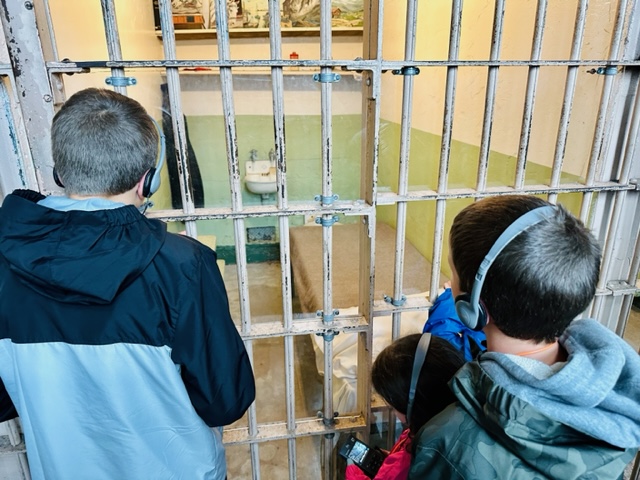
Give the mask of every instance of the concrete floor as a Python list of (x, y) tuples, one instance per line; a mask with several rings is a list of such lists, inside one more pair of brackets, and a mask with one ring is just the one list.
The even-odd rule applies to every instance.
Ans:
[[(282, 338), (259, 339), (253, 343), (254, 355), (254, 370), (257, 386), (256, 413), (258, 422), (284, 421), (286, 417), (285, 405), (284, 356), (284, 342)], [(276, 262), (248, 264), (249, 293), (252, 322), (280, 320), (282, 312), (280, 264)], [(322, 407), (322, 379), (317, 371), (311, 341), (308, 336), (295, 336), (294, 340), (295, 360), (295, 406), (297, 418), (314, 416)], [(286, 440), (259, 443), (260, 479), (288, 479), (288, 449)], [(297, 457), (296, 478), (308, 480), (322, 479), (321, 462), (321, 439), (317, 437), (306, 437), (297, 441), (296, 453)], [(252, 471), (249, 446), (227, 446), (228, 478), (241, 480), (252, 478)], [(238, 285), (235, 265), (228, 265), (223, 269), (232, 315), (236, 323), (240, 324)], [(636, 350), (640, 350), (640, 309), (633, 308), (624, 337)], [(246, 416), (233, 425), (247, 425)], [(297, 303), (294, 297), (294, 312)]]

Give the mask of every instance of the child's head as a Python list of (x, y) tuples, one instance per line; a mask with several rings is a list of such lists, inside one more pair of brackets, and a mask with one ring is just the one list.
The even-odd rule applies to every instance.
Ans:
[(159, 153), (159, 134), (151, 118), (139, 102), (118, 93), (104, 89), (88, 88), (71, 96), (54, 117), (51, 131), (52, 151), (56, 174), (64, 185), (67, 194), (88, 195), (102, 194), (117, 195), (132, 189), (146, 172), (155, 166)]
[[(488, 269), (479, 295), (493, 324), (508, 337), (539, 342), (555, 340), (575, 317), (586, 309), (595, 294), (600, 265), (600, 248), (596, 240), (583, 223), (559, 205), (554, 215), (526, 229), (505, 246)], [(454, 293), (472, 291), (476, 274), (482, 261), (500, 235), (517, 219), (531, 210), (551, 204), (537, 197), (518, 195), (486, 198), (468, 206), (455, 217), (450, 233), (450, 261), (453, 272)]]
[[(447, 384), (454, 374), (465, 363), (461, 353), (447, 341), (438, 336), (432, 336), (425, 359), (418, 378), (411, 417), (406, 419), (412, 436), (432, 417), (454, 402), (455, 398)], [(372, 369), (372, 384), (379, 394), (393, 409), (406, 416), (414, 361), (421, 334), (413, 334), (398, 339), (382, 351), (375, 360)]]

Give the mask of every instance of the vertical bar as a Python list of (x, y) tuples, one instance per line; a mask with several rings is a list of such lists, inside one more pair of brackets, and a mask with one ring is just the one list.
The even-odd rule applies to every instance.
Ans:
[[(180, 186), (184, 211), (192, 214), (195, 210), (192, 194), (191, 181), (188, 165), (188, 152), (185, 126), (181, 101), (181, 89), (178, 67), (166, 67), (168, 96), (177, 156), (179, 161), (178, 165)], [(159, 5), (164, 55), (166, 60), (173, 60), (177, 58), (175, 43), (175, 35), (172, 18), (171, 5), (169, 0), (159, 0)], [(185, 225), (188, 236), (196, 237), (197, 233), (195, 221), (187, 221)]]
[[(600, 164), (599, 160), (605, 136), (605, 128), (607, 116), (609, 112), (609, 105), (613, 84), (615, 79), (615, 75), (605, 75), (596, 124), (590, 155), (589, 164), (585, 180), (586, 186), (592, 186), (595, 182), (596, 173)], [(609, 54), (609, 61), (614, 62), (619, 57), (628, 3), (629, 0), (621, 0), (618, 6), (616, 21), (614, 28), (613, 36)], [(593, 192), (586, 192), (583, 197), (581, 206), (580, 217), (583, 222), (586, 222), (593, 197)]]
[[(567, 72), (564, 99), (559, 123), (559, 127), (550, 182), (550, 187), (556, 187), (559, 185), (565, 153), (568, 130), (578, 71), (579, 66), (569, 66)], [(579, 60), (583, 41), (587, 10), (588, 4), (588, 0), (581, 0), (577, 9), (572, 48), (570, 56), (570, 60)], [(553, 203), (557, 202), (557, 194), (553, 193), (549, 195), (549, 201)]]
[[(232, 209), (236, 211), (243, 211), (242, 201), (235, 114), (233, 95), (233, 84), (231, 67), (220, 67), (221, 90), (225, 127), (225, 136), (228, 162)], [(236, 257), (240, 303), (241, 323), (241, 329), (244, 334), (249, 333), (251, 326), (251, 318), (249, 298), (246, 252), (245, 226), (243, 218), (233, 218), (236, 249)], [(226, 3), (222, 0), (216, 0), (216, 20), (218, 55), (221, 61), (230, 60), (229, 34)], [(260, 470), (259, 447), (257, 443), (250, 443), (250, 447), (253, 477), (256, 480), (260, 480)], [(248, 429), (250, 437), (258, 434), (255, 402), (248, 408)], [(249, 340), (244, 343), (249, 357), (253, 365), (253, 342)]]
[[(400, 196), (406, 195), (408, 187), (411, 130), (414, 75), (403, 68), (403, 90), (401, 124), (400, 154), (399, 165), (398, 192)], [(395, 254), (394, 283), (393, 299), (397, 302), (401, 302), (402, 298), (404, 253), (406, 225), (406, 217), (407, 205), (405, 201), (398, 201), (397, 207)], [(410, 63), (415, 57), (416, 30), (417, 20), (417, 0), (408, 0), (407, 5), (404, 61)], [(396, 339), (400, 335), (401, 321), (401, 314), (395, 311), (392, 315), (392, 339)]]
[[(321, 113), (322, 165), (322, 197), (321, 204), (325, 205), (333, 200), (332, 183), (332, 86), (330, 82), (321, 81)], [(324, 285), (323, 308), (323, 322), (329, 326), (333, 320), (332, 291), (332, 227), (323, 224), (323, 271)], [(334, 421), (333, 390), (333, 350), (332, 337), (324, 336), (324, 407), (323, 412), (325, 425), (332, 425)], [(320, 59), (324, 61), (331, 60), (332, 56), (331, 42), (332, 28), (331, 0), (320, 0)], [(333, 479), (335, 468), (333, 449), (333, 434), (324, 436), (323, 474), (325, 479)], [(321, 79), (329, 76), (332, 72), (332, 67), (322, 66), (320, 69)], [(333, 217), (330, 215), (323, 215), (321, 219), (328, 221)]]
[[(272, 67), (271, 71), (275, 145), (277, 185), (277, 202), (279, 211), (288, 207), (288, 198), (286, 184), (286, 152), (283, 73), (282, 67)], [(289, 217), (283, 215), (279, 217), (282, 294), (284, 328), (292, 328), (292, 300), (289, 232)], [(294, 350), (293, 335), (284, 336), (285, 362), (286, 420), (288, 433), (295, 433), (295, 416), (294, 361)], [(282, 47), (280, 17), (280, 2), (269, 2), (270, 42), (270, 56), (272, 60), (282, 60)], [(288, 438), (288, 467), (290, 480), (295, 480), (297, 467), (296, 437)]]
[[(121, 47), (117, 23), (114, 0), (101, 0), (101, 4), (104, 24), (108, 55), (110, 60), (115, 61), (122, 61)], [(111, 67), (111, 74), (113, 78), (123, 78), (125, 75), (123, 67)], [(127, 90), (126, 86), (119, 86), (117, 85), (113, 87), (115, 91), (123, 95), (127, 95)]]
[[(0, 124), (0, 132), (6, 138), (10, 139), (10, 142), (3, 142), (0, 154), (0, 167), (3, 173), (0, 179), (0, 193), (7, 194), (18, 188), (36, 188), (37, 184), (35, 172), (28, 147), (28, 142), (20, 110), (16, 105), (15, 88), (13, 84), (13, 78), (10, 74), (5, 81), (5, 77), (0, 75), (0, 108), (6, 121), (4, 125)], [(11, 90), (7, 89), (6, 81), (11, 84)]]
[[(514, 186), (516, 190), (523, 189), (528, 149), (531, 130), (531, 126), (539, 71), (539, 66), (531, 65), (529, 69), (522, 125)], [(538, 61), (540, 58), (546, 16), (547, 0), (539, 0), (537, 7), (534, 36), (532, 46), (531, 61)]]
[[(447, 189), (448, 173), (449, 165), (455, 101), (455, 93), (457, 78), (457, 66), (447, 66), (447, 74), (445, 100), (445, 107), (438, 182), (438, 193), (445, 193)], [(446, 205), (445, 200), (438, 199), (436, 203), (436, 225), (433, 248), (431, 283), (430, 288), (430, 300), (435, 301), (439, 287), (440, 270), (442, 251), (442, 232), (438, 230), (444, 229), (444, 217)], [(457, 61), (459, 56), (461, 19), (462, 13), (462, 0), (454, 0), (451, 18), (451, 28), (448, 59), (451, 62)]]
[(8, 37), (6, 43), (11, 61), (16, 95), (20, 100), (18, 105), (22, 112), (22, 117), (35, 170), (35, 175), (40, 191), (45, 194), (60, 190), (53, 181), (51, 148), (49, 134), (54, 113), (53, 104), (53, 95), (39, 37), (34, 10), (29, 2), (21, 2), (0, 0), (3, 12), (0, 18), (3, 33)]
[[(368, 205), (375, 205), (377, 200), (377, 168), (379, 156), (379, 142), (381, 73), (383, 17), (384, 0), (363, 0), (363, 58), (367, 60), (375, 60), (376, 65), (375, 69), (363, 71), (362, 94), (362, 122), (360, 195)], [(371, 415), (371, 383), (370, 379), (373, 319), (372, 315), (374, 290), (376, 224), (375, 209), (372, 209), (373, 214), (365, 216), (361, 219), (359, 237), (359, 311), (369, 324), (367, 330), (358, 334), (357, 361), (357, 405), (364, 418), (364, 425), (370, 425)], [(366, 442), (370, 436), (368, 427), (363, 435)]]
[[(488, 168), (492, 126), (494, 116), (495, 100), (499, 67), (497, 66), (489, 66), (488, 71), (487, 86), (482, 134), (481, 139), (479, 164), (477, 176), (477, 184), (476, 189), (481, 192), (486, 189), (486, 180)], [(503, 0), (496, 0), (495, 6), (494, 19), (490, 57), (490, 61), (498, 61), (500, 57), (505, 6)]]

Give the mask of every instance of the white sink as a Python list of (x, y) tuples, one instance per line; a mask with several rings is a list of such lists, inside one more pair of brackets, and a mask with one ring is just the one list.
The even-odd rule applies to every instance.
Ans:
[(277, 188), (276, 184), (277, 180), (275, 166), (268, 160), (253, 160), (245, 162), (246, 171), (244, 179), (245, 184), (248, 190), (253, 193), (265, 196), (276, 192)]

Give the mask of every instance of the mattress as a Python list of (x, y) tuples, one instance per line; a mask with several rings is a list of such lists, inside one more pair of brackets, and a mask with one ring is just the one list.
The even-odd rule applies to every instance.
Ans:
[[(322, 227), (314, 224), (290, 228), (291, 263), (293, 275), (294, 291), (300, 302), (300, 306), (303, 313), (315, 312), (323, 309), (323, 276)], [(333, 225), (332, 308), (348, 308), (359, 304), (359, 236), (360, 224), (337, 224)], [(376, 228), (375, 261), (375, 300), (380, 300), (386, 295), (393, 297), (396, 231), (392, 226), (379, 223)], [(408, 295), (427, 291), (430, 287), (431, 265), (410, 242), (405, 241), (405, 251), (403, 277), (403, 294)], [(448, 280), (443, 276), (441, 281)]]

